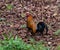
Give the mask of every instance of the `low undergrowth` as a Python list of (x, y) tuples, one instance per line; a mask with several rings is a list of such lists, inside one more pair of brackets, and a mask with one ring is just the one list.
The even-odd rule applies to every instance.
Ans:
[(8, 39), (6, 35), (4, 35), (4, 40), (0, 40), (0, 50), (51, 50), (47, 47), (45, 47), (42, 41), (38, 42), (35, 43), (33, 39), (30, 39), (32, 43), (33, 44), (28, 44), (23, 41), (22, 39), (17, 36), (15, 38), (12, 36), (9, 38)]

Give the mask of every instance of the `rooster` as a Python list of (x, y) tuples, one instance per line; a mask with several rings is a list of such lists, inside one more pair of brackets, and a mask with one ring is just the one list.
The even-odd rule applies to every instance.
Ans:
[(31, 32), (34, 36), (34, 33), (39, 32), (40, 32), (40, 33), (42, 36), (45, 28), (46, 30), (46, 35), (48, 31), (48, 29), (47, 25), (43, 22), (40, 22), (37, 24), (34, 22), (33, 17), (32, 15), (28, 15), (27, 18), (27, 26), (28, 30), (31, 30)]

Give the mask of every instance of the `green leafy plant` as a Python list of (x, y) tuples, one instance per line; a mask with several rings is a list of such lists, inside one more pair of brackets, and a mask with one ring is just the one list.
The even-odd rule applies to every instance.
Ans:
[(25, 23), (24, 25), (21, 25), (20, 28), (26, 28), (27, 27)]
[[(14, 38), (12, 35), (12, 33), (9, 33), (10, 37), (6, 36), (8, 35), (3, 34), (4, 36), (4, 40), (0, 40), (0, 49), (3, 50), (49, 50), (49, 48), (44, 46), (43, 42), (42, 41), (38, 42), (35, 42), (35, 40), (31, 38), (30, 40), (32, 41), (29, 41), (33, 43), (32, 44), (28, 44), (23, 41), (22, 39), (17, 36)], [(10, 36), (10, 34), (11, 34), (11, 35)]]
[(37, 42), (32, 38), (30, 38), (30, 42), (31, 44), (35, 44)]
[(10, 10), (13, 8), (13, 5), (9, 4), (7, 4), (6, 7), (9, 11)]
[(60, 50), (60, 45), (58, 45), (55, 50)]
[(55, 32), (54, 33), (55, 35), (59, 35), (60, 33), (60, 29)]

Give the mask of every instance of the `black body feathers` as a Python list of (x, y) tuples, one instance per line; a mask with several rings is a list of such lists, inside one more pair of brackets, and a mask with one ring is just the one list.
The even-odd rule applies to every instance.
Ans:
[(43, 22), (39, 22), (37, 25), (37, 32), (40, 32), (42, 35), (45, 28), (46, 30), (46, 35), (48, 31), (48, 29), (47, 25)]

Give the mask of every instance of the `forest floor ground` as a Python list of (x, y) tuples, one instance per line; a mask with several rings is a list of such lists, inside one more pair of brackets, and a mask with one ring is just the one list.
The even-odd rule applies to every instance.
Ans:
[(29, 38), (32, 38), (31, 35), (31, 34), (28, 30), (27, 32), (27, 28), (25, 28), (27, 18), (26, 15), (27, 12), (31, 13), (34, 18), (35, 23), (36, 22), (41, 21), (45, 22), (48, 26), (48, 30), (49, 28), (48, 33), (50, 35), (39, 36), (41, 35), (37, 36), (38, 35), (33, 36), (33, 37), (36, 41), (43, 40), (45, 42), (46, 46), (54, 46), (50, 49), (53, 50), (55, 46), (56, 47), (59, 43), (60, 45), (60, 36), (55, 36), (54, 33), (55, 32), (60, 29), (60, 0), (0, 0), (0, 38), (3, 39), (3, 38), (2, 34), (5, 33), (8, 35), (10, 33), (14, 34), (12, 35), (14, 36), (18, 35), (20, 37), (25, 41), (28, 42)]

